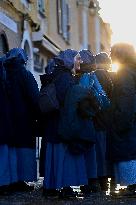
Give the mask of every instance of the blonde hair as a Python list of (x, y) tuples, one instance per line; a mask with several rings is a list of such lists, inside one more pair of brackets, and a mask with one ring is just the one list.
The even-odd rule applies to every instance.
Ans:
[(123, 65), (128, 65), (132, 67), (135, 67), (136, 69), (136, 55), (135, 50), (133, 46), (133, 45), (126, 43), (118, 43), (114, 45), (111, 48), (111, 59), (116, 61)]

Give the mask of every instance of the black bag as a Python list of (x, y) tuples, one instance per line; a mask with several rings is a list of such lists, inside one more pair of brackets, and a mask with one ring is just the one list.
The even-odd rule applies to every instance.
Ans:
[(42, 113), (46, 113), (54, 110), (59, 109), (59, 102), (56, 95), (56, 89), (55, 84), (56, 83), (52, 82), (50, 83), (46, 86), (41, 89), (39, 99), (39, 106)]

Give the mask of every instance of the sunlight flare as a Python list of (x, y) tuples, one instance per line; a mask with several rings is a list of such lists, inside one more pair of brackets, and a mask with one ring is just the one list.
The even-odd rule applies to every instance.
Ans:
[(112, 63), (112, 72), (117, 72), (119, 68), (119, 64), (118, 63), (114, 63), (113, 65)]

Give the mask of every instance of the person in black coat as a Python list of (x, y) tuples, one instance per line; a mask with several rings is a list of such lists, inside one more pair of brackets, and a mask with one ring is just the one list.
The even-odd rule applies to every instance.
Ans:
[(36, 137), (34, 128), (35, 128), (38, 111), (38, 104), (39, 92), (37, 83), (30, 71), (26, 70), (26, 63), (28, 59), (26, 54), (24, 50), (20, 48), (13, 48), (6, 54), (6, 58), (4, 62), (4, 66), (6, 70), (6, 77), (7, 87), (8, 99), (10, 104), (13, 135), (11, 139), (12, 141), (12, 147), (15, 147), (16, 151), (16, 170), (15, 174), (17, 178), (18, 183), (14, 184), (14, 189), (16, 186), (17, 190), (21, 190), (30, 189), (24, 182), (36, 181), (37, 170), (36, 165)]
[[(84, 160), (84, 154), (75, 155), (71, 153), (69, 148), (69, 144), (60, 137), (59, 132), (59, 125), (60, 115), (62, 111), (65, 98), (67, 92), (74, 84), (75, 86), (75, 81), (74, 77), (71, 73), (75, 73), (75, 69), (78, 69), (78, 61), (75, 66), (74, 60), (78, 53), (77, 51), (69, 49), (63, 51), (54, 59), (56, 62), (56, 67), (53, 71), (50, 77), (52, 77), (47, 80), (55, 80), (55, 84), (57, 97), (60, 106), (59, 110), (53, 110), (46, 114), (44, 126), (44, 135), (45, 139), (43, 142), (45, 146), (45, 156), (44, 167), (45, 165), (44, 174), (44, 180), (43, 184), (44, 190), (44, 196), (47, 197), (51, 196), (54, 197), (58, 196), (58, 191), (55, 189), (61, 189), (61, 193), (60, 196), (63, 197), (76, 196), (70, 187), (71, 186), (78, 185), (87, 183), (86, 172)], [(46, 82), (42, 80), (43, 86), (46, 86)]]
[(3, 65), (4, 59), (5, 61), (5, 56), (1, 58), (0, 59), (0, 195), (3, 194), (7, 193), (8, 189), (9, 191), (9, 186), (12, 182), (16, 182), (17, 181), (16, 177), (12, 177), (14, 176), (14, 169), (11, 168), (11, 164), (15, 165), (16, 161), (15, 158), (16, 156), (15, 149), (16, 148), (12, 147), (13, 128), (11, 116), (11, 109), (10, 104), (8, 98), (6, 86), (6, 71)]
[[(98, 136), (96, 147), (97, 152), (98, 168), (98, 173), (99, 179), (101, 186), (102, 190), (106, 190), (105, 191), (109, 188), (107, 188), (108, 176), (114, 181), (112, 168), (112, 164), (108, 161), (106, 159), (106, 152), (107, 140), (107, 136), (108, 132), (107, 131), (109, 124), (110, 119), (109, 118), (109, 113), (110, 109), (107, 110), (99, 113), (95, 120), (96, 128), (97, 129), (102, 133), (103, 131), (103, 136)], [(110, 72), (111, 66), (111, 60), (109, 56), (106, 52), (101, 52), (96, 55), (96, 69), (95, 73), (104, 90), (106, 93), (112, 104), (112, 94), (114, 86), (113, 78), (111, 76), (114, 74)]]
[[(96, 143), (94, 146), (94, 150), (92, 149), (90, 153), (87, 154), (87, 166), (90, 173), (89, 174), (88, 180), (89, 188), (92, 190), (90, 191), (99, 192), (101, 187), (102, 190), (107, 190), (107, 186), (106, 182), (107, 178), (106, 161), (105, 157), (106, 151), (106, 129), (105, 120), (103, 119), (106, 111), (105, 112), (105, 108), (103, 111), (97, 111), (95, 117), (94, 115), (93, 120), (95, 127), (96, 134), (95, 135), (96, 139)], [(91, 70), (93, 75), (93, 72), (96, 76), (102, 88), (109, 98), (111, 93), (112, 87), (112, 85), (110, 77), (106, 69), (102, 69), (104, 68), (104, 64), (106, 64), (106, 67), (110, 67), (109, 61), (110, 62), (108, 55), (104, 53), (97, 55), (98, 58), (98, 55), (100, 59), (97, 59), (97, 65), (95, 61), (96, 57), (90, 51), (86, 50), (82, 50), (80, 53), (83, 61), (80, 72), (90, 73), (91, 76)], [(88, 192), (89, 190), (88, 188), (84, 186), (85, 190), (81, 187), (83, 192)], [(106, 106), (105, 102), (103, 106)], [(109, 101), (108, 97), (107, 100)], [(89, 167), (90, 164), (90, 169)]]
[(114, 164), (116, 180), (116, 182), (122, 185), (132, 185), (136, 184), (136, 60), (135, 51), (132, 45), (124, 43), (120, 43), (114, 45), (111, 49), (111, 57), (113, 62), (117, 62), (121, 65), (117, 73), (116, 79), (116, 83), (114, 93), (114, 103), (112, 113), (112, 123), (110, 136), (109, 143), (109, 151), (108, 155), (110, 159)]

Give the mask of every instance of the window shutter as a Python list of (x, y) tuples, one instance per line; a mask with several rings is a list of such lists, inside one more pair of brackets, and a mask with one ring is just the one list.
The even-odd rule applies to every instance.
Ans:
[(62, 0), (62, 30), (64, 39), (67, 39), (67, 6), (65, 0)]
[(57, 21), (58, 33), (61, 34), (62, 34), (62, 1), (61, 0), (57, 0)]
[(67, 20), (67, 40), (69, 43), (70, 39), (70, 8), (68, 4), (66, 6)]

